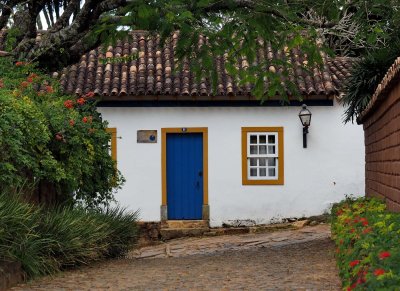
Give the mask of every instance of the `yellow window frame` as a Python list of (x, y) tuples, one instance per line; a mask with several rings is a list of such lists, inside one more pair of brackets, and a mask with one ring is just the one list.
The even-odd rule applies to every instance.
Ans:
[(117, 162), (117, 129), (115, 128), (106, 128), (106, 132), (107, 132), (111, 134), (111, 156), (114, 161)]
[[(242, 185), (284, 185), (284, 131), (283, 127), (242, 127), (242, 181)], [(248, 133), (252, 132), (269, 132), (278, 134), (278, 179), (269, 179), (261, 180), (263, 179), (253, 180), (248, 178), (248, 167), (247, 163), (248, 157), (247, 147), (248, 138), (247, 140)]]

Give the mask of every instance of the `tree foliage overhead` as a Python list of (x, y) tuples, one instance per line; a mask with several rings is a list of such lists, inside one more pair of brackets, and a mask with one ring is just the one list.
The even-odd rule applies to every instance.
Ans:
[(361, 114), (368, 104), (377, 87), (385, 75), (388, 69), (394, 62), (396, 58), (400, 56), (400, 42), (394, 42), (393, 46), (386, 48), (378, 49), (370, 52), (365, 56), (357, 61), (353, 66), (351, 71), (351, 75), (345, 85), (345, 91), (346, 93), (343, 98), (344, 105), (346, 109), (344, 116), (344, 122), (354, 122), (357, 117)]
[[(334, 0), (328, 2), (324, 0), (202, 0), (198, 1), (178, 0), (27, 0), (2, 0), (0, 4), (0, 30), (7, 27), (15, 29), (16, 41), (7, 49), (18, 58), (38, 59), (41, 66), (46, 67), (73, 63), (85, 52), (100, 44), (100, 36), (106, 35), (110, 38), (123, 37), (121, 26), (127, 30), (142, 29), (159, 32), (165, 36), (175, 30), (192, 31), (192, 33), (218, 37), (222, 40), (228, 40), (230, 44), (253, 42), (256, 35), (274, 43), (282, 43), (287, 40), (288, 35), (297, 36), (303, 31), (307, 31), (309, 37), (317, 36), (322, 38), (326, 46), (333, 50), (335, 54), (357, 56), (369, 49), (386, 45), (396, 31), (399, 20), (399, 0)], [(48, 27), (39, 41), (35, 41), (38, 30)], [(221, 43), (214, 51), (223, 53), (228, 45)], [(57, 61), (48, 57), (58, 56)], [(189, 45), (187, 40), (181, 45)], [(297, 38), (296, 43), (304, 41)], [(93, 34), (94, 30), (99, 33)]]
[[(5, 49), (17, 59), (36, 60), (40, 67), (52, 71), (78, 61), (82, 54), (96, 47), (101, 43), (127, 37), (130, 30), (141, 29), (160, 34), (163, 39), (169, 38), (173, 32), (178, 31), (180, 35), (175, 53), (181, 64), (186, 61), (190, 63), (191, 68), (197, 77), (204, 76), (208, 77), (216, 84), (216, 68), (211, 59), (217, 55), (226, 57), (227, 73), (234, 78), (239, 73), (235, 64), (239, 63), (247, 70), (240, 70), (242, 83), (253, 84), (253, 94), (263, 99), (280, 92), (283, 97), (296, 94), (292, 85), (285, 89), (281, 82), (282, 78), (287, 78), (291, 68), (284, 55), (290, 48), (297, 48), (307, 55), (307, 61), (302, 63), (309, 68), (321, 61), (321, 49), (336, 55), (362, 57), (372, 50), (389, 47), (397, 38), (399, 23), (400, 4), (399, 0), (250, 0), (202, 0), (198, 1), (180, 0), (2, 0), (0, 4), (0, 28), (8, 28), (9, 40)], [(281, 51), (283, 56), (264, 62), (254, 62), (257, 50), (264, 47), (267, 42), (274, 52)], [(207, 37), (207, 41), (199, 45), (198, 39), (200, 35)], [(270, 65), (288, 70), (268, 71)], [(38, 31), (46, 26), (47, 31), (42, 31), (40, 39), (36, 38)], [(268, 82), (268, 91), (263, 87)]]

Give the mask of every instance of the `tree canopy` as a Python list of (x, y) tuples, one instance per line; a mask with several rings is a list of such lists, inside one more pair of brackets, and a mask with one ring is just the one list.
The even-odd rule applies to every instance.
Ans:
[[(212, 80), (216, 75), (211, 59), (216, 55), (224, 56), (232, 66), (227, 67), (227, 73), (234, 77), (239, 73), (233, 64), (244, 60), (246, 70), (240, 78), (245, 83), (254, 84), (253, 94), (261, 98), (267, 98), (277, 92), (282, 92), (282, 98), (286, 97), (287, 91), (282, 87), (280, 72), (269, 72), (270, 59), (254, 65), (255, 52), (267, 42), (274, 51), (280, 51), (284, 53), (293, 48), (299, 48), (307, 57), (307, 61), (302, 64), (310, 67), (321, 62), (321, 51), (333, 55), (361, 57), (376, 49), (389, 47), (397, 39), (399, 23), (399, 0), (335, 0), (331, 1), (319, 0), (204, 0), (197, 1), (179, 0), (5, 0), (0, 3), (0, 29), (7, 28), (7, 39), (3, 54), (12, 54), (16, 59), (36, 61), (42, 69), (53, 71), (77, 61), (82, 54), (104, 43), (129, 36), (129, 31), (140, 29), (159, 34), (162, 40), (169, 38), (173, 32), (179, 31), (176, 55), (180, 60), (197, 60), (190, 63), (191, 69), (199, 77), (204, 74)], [(283, 57), (272, 61), (274, 66), (291, 66)], [(200, 35), (207, 37), (207, 42), (199, 44), (198, 40)], [(263, 84), (267, 78), (271, 90), (267, 91)], [(296, 92), (289, 90), (289, 94), (296, 95)]]

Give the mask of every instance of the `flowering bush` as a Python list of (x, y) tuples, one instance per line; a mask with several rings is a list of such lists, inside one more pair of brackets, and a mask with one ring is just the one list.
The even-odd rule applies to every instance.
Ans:
[(66, 96), (60, 91), (57, 80), (52, 79), (36, 70), (34, 66), (21, 62), (15, 62), (8, 58), (0, 58), (0, 191), (19, 188), (25, 185), (33, 185), (33, 192), (40, 195), (40, 191), (51, 192), (57, 201), (79, 200), (93, 206), (106, 203), (113, 199), (113, 190), (123, 184), (123, 176), (115, 169), (115, 163), (110, 156), (110, 134), (105, 131), (107, 124), (96, 110), (92, 91), (80, 97)]
[(345, 290), (396, 290), (400, 285), (400, 213), (387, 213), (385, 204), (381, 201), (374, 199), (368, 199), (364, 198), (354, 199), (349, 198), (334, 206), (332, 210), (332, 235), (337, 246), (336, 254), (339, 271)]

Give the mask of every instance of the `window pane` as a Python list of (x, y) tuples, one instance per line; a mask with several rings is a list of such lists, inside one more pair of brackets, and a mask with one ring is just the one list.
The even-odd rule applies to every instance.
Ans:
[(257, 135), (250, 135), (250, 144), (257, 144)]
[(275, 135), (269, 135), (268, 138), (268, 143), (273, 144), (275, 144)]
[(259, 161), (259, 166), (266, 166), (266, 160), (268, 159), (264, 158), (260, 158)]
[(276, 166), (276, 158), (268, 158), (268, 166)]
[(268, 154), (275, 154), (275, 146), (268, 146)]
[(271, 177), (275, 177), (276, 173), (276, 169), (274, 168), (269, 168), (268, 171), (268, 176)]
[(266, 168), (259, 168), (259, 176), (264, 177), (266, 177)]
[(250, 146), (250, 154), (258, 154), (257, 146)]
[(260, 135), (259, 138), (259, 144), (266, 144), (266, 135)]
[(267, 154), (267, 146), (259, 146), (259, 152), (260, 156), (262, 154)]
[(252, 177), (256, 177), (257, 175), (257, 168), (250, 168), (250, 176)]
[(257, 159), (255, 158), (250, 158), (250, 166), (257, 166)]

